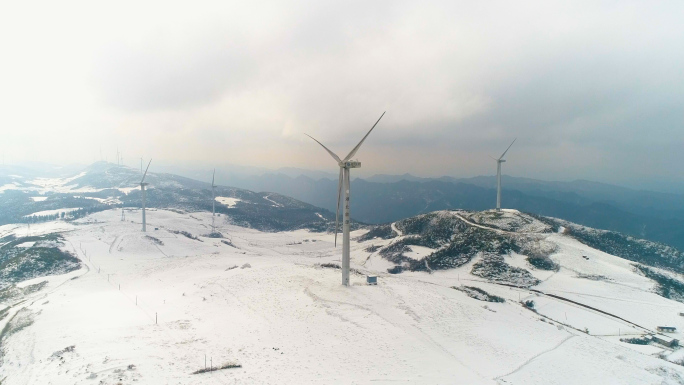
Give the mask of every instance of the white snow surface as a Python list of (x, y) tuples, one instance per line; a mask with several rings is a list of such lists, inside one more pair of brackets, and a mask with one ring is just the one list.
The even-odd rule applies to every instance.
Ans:
[(91, 197), (85, 196), (74, 196), (74, 198), (81, 198), (95, 200), (101, 203), (108, 205), (115, 205), (122, 204), (122, 201), (117, 198), (112, 197), (106, 198)]
[(7, 190), (13, 190), (18, 189), (21, 187), (15, 183), (9, 183), (1, 186), (0, 187), (0, 192), (3, 192)]
[(70, 213), (81, 209), (79, 208), (62, 208), (64, 209), (59, 209), (47, 210), (36, 212), (23, 216), (26, 217), (30, 217), (37, 216), (52, 215), (66, 213)]
[[(135, 190), (139, 190), (140, 188), (140, 186), (136, 186), (132, 187), (121, 187), (117, 188), (119, 191), (127, 195), (131, 192)], [(148, 190), (153, 186), (146, 186), (146, 190)]]
[(542, 222), (537, 219), (513, 209), (502, 209), (501, 211), (491, 210), (471, 213), (461, 212), (462, 217), (465, 216), (471, 221), (477, 224), (488, 226), (493, 226), (505, 231), (514, 231), (520, 233), (531, 233), (550, 232), (551, 226)]
[(241, 199), (229, 197), (216, 197), (215, 200), (220, 203), (230, 208), (234, 207), (237, 203), (241, 201)]
[(36, 190), (34, 186), (40, 187), (37, 191), (42, 193), (46, 192), (69, 193), (77, 193), (98, 192), (104, 190), (86, 186), (78, 187), (74, 184), (69, 183), (86, 175), (88, 173), (84, 171), (72, 177), (66, 178), (37, 178), (28, 182), (32, 186), (27, 190)]
[[(645, 349), (619, 341), (619, 333), (642, 335), (662, 324), (684, 328), (684, 305), (652, 294), (652, 282), (634, 273), (629, 262), (595, 250), (561, 234), (548, 234), (547, 241), (559, 244), (552, 258), (563, 266), (558, 273), (528, 269), (543, 282), (534, 289), (572, 299), (617, 315), (640, 326), (526, 289), (517, 289), (486, 282), (469, 274), (473, 263), (448, 271), (387, 274), (381, 257), (364, 249), (380, 241), (352, 242), (352, 267), (363, 274), (351, 274), (352, 287), (342, 287), (340, 270), (320, 267), (320, 263), (338, 263), (340, 250), (333, 247), (333, 234), (306, 232), (265, 233), (229, 225), (227, 217), (217, 223), (218, 228), (236, 247), (206, 237), (212, 213), (180, 214), (166, 210), (147, 211), (148, 233), (141, 233), (139, 212), (131, 213), (123, 223), (118, 210), (108, 210), (69, 223), (51, 222), (30, 227), (34, 232), (64, 230), (65, 246), (85, 263), (81, 270), (61, 276), (39, 278), (23, 284), (47, 281), (47, 287), (9, 309), (8, 316), (0, 321), (1, 331), (10, 319), (34, 322), (2, 340), (3, 357), (0, 372), (4, 384), (276, 384), (393, 384), (682, 384), (684, 368), (654, 356), (659, 353), (677, 355), (666, 348), (653, 345)], [(475, 286), (508, 300), (504, 303), (484, 303), (450, 287), (461, 285)], [(205, 353), (215, 366), (234, 361), (243, 367), (193, 375), (193, 371), (204, 368)], [(25, 235), (26, 226), (0, 225), (0, 237), (8, 234)], [(517, 301), (534, 300), (539, 314), (524, 308)], [(366, 286), (364, 274), (378, 275), (378, 286)], [(524, 256), (513, 255), (506, 261), (516, 265), (524, 264)], [(201, 242), (172, 232), (182, 230), (200, 237)], [(590, 280), (580, 275), (603, 275), (606, 280)], [(365, 233), (359, 229), (351, 237)]]

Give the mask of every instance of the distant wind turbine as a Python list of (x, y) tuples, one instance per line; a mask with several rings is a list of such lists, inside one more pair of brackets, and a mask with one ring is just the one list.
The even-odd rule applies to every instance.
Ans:
[(493, 158), (497, 163), (497, 197), (496, 210), (499, 211), (501, 210), (500, 206), (501, 200), (501, 164), (507, 161), (503, 159), (503, 158), (507, 152), (511, 147), (513, 144), (517, 139), (516, 137), (514, 140), (508, 147), (504, 152), (498, 159), (494, 158)]
[(339, 220), (339, 211), (340, 199), (343, 189), (344, 191), (343, 231), (342, 266), (342, 284), (349, 287), (350, 251), (350, 168), (360, 168), (361, 164), (359, 161), (351, 160), (365, 140), (386, 113), (384, 111), (381, 116), (363, 138), (344, 159), (341, 159), (334, 153), (317, 140), (309, 135), (305, 134), (322, 146), (335, 160), (340, 168), (339, 176), (337, 205), (335, 231), (335, 247), (336, 245)]
[(212, 234), (216, 233), (215, 232), (215, 187), (217, 187), (214, 182), (215, 180), (215, 169), (214, 169), (212, 177), (212, 185), (211, 183), (212, 191)]
[(146, 191), (145, 186), (149, 184), (144, 182), (144, 181), (152, 159), (150, 159), (150, 160), (143, 176), (140, 184), (141, 188), (142, 202), (142, 231), (146, 233), (146, 214), (145, 210), (146, 196)]

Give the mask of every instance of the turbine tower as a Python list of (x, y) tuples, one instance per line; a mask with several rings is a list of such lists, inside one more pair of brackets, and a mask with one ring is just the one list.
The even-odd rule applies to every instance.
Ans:
[(496, 210), (499, 211), (501, 210), (500, 206), (501, 200), (501, 164), (507, 161), (503, 159), (503, 158), (507, 152), (513, 144), (517, 139), (516, 137), (514, 140), (508, 147), (504, 152), (498, 159), (494, 158), (497, 163), (497, 197)]
[(212, 234), (216, 233), (215, 232), (215, 187), (217, 187), (214, 182), (215, 180), (215, 169), (214, 169), (212, 177), (212, 185), (211, 183), (212, 191)]
[(141, 188), (142, 202), (142, 231), (146, 233), (146, 214), (145, 209), (146, 195), (146, 191), (145, 186), (149, 184), (144, 182), (144, 181), (152, 159), (150, 159), (150, 160), (140, 183)]
[(334, 153), (317, 140), (309, 135), (305, 134), (322, 146), (332, 157), (337, 163), (340, 169), (339, 176), (337, 205), (335, 231), (335, 248), (336, 245), (339, 221), (339, 212), (340, 198), (344, 189), (343, 233), (342, 262), (342, 284), (349, 287), (350, 251), (350, 168), (361, 168), (361, 163), (355, 160), (351, 160), (365, 140), (386, 113), (384, 111), (381, 116), (363, 138), (344, 159), (341, 159)]

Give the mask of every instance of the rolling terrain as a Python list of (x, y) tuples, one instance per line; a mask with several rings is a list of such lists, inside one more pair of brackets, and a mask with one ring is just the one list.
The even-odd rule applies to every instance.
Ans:
[[(640, 272), (639, 265), (680, 280), (675, 272), (616, 257), (583, 244), (562, 224), (513, 211), (495, 212), (441, 211), (381, 226), (356, 230), (352, 244), (352, 287), (340, 285), (339, 250), (333, 247), (333, 234), (303, 229), (273, 233), (234, 225), (229, 214), (220, 217), (218, 228), (225, 238), (203, 237), (212, 219), (210, 213), (154, 209), (147, 214), (151, 231), (143, 235), (138, 223), (120, 220), (120, 210), (112, 209), (90, 214), (77, 220), (44, 222), (32, 226), (33, 238), (59, 232), (60, 242), (52, 245), (79, 260), (79, 268), (12, 284), (13, 295), (5, 297), (0, 321), (2, 353), (0, 376), (4, 384), (176, 383), (191, 384), (234, 383), (412, 383), (533, 384), (680, 384), (684, 381), (683, 350), (652, 342), (642, 345), (623, 341), (657, 335), (656, 326), (677, 326), (677, 332), (668, 336), (681, 339), (684, 304), (663, 296), (656, 281)], [(14, 239), (6, 245), (29, 247), (24, 226), (7, 225), (0, 227), (2, 239)], [(379, 276), (377, 287), (365, 284), (367, 274)], [(226, 368), (193, 375), (205, 368), (205, 354), (208, 368)]]
[[(98, 164), (70, 176), (13, 178), (0, 197), (17, 199), (0, 227), (0, 380), (2, 384), (237, 383), (374, 383), (563, 384), (684, 384), (684, 349), (669, 344), (672, 338), (681, 340), (684, 323), (684, 266), (681, 252), (667, 245), (557, 219), (510, 210), (501, 211), (439, 210), (375, 226), (355, 224), (352, 241), (352, 287), (341, 286), (340, 249), (333, 246), (332, 213), (278, 194), (219, 187), (216, 196), (217, 216), (212, 218), (210, 185), (173, 175), (151, 173), (147, 233), (141, 233), (137, 169)], [(674, 333), (659, 333), (658, 326), (675, 326)], [(377, 286), (366, 284), (366, 275), (379, 277)]]
[[(504, 175), (502, 179), (503, 190), (502, 201), (503, 207), (515, 208), (524, 212), (559, 218), (586, 226), (619, 232), (684, 249), (684, 195), (678, 194), (640, 191), (622, 187), (588, 181), (554, 182), (512, 177)], [(355, 219), (361, 222), (376, 224), (391, 222), (438, 210), (460, 209), (481, 211), (493, 208), (496, 200), (496, 177), (454, 178), (450, 177), (432, 178), (421, 178), (407, 175), (380, 175), (364, 179), (358, 177), (353, 183), (351, 210)], [(283, 172), (277, 172), (254, 176), (223, 175), (219, 172), (216, 176), (224, 183), (255, 191), (274, 191), (332, 211), (335, 209), (337, 181), (333, 178), (313, 174), (309, 176)]]
[[(141, 200), (139, 184), (142, 176), (139, 170), (103, 162), (98, 162), (78, 172), (60, 177), (39, 177), (33, 172), (26, 171), (25, 176), (13, 174), (4, 177), (4, 185), (0, 186), (0, 224), (19, 223), (28, 224), (65, 217), (77, 218), (86, 214), (118, 207), (125, 211), (138, 208)], [(240, 225), (269, 231), (290, 230), (300, 228), (327, 229), (334, 220), (334, 213), (276, 193), (257, 193), (242, 189), (218, 186), (215, 192), (216, 196), (226, 198), (216, 202), (216, 211), (224, 215), (230, 210), (232, 222)], [(174, 209), (185, 211), (211, 210), (211, 184), (171, 174), (149, 172), (146, 181), (151, 184), (147, 188), (147, 207)]]

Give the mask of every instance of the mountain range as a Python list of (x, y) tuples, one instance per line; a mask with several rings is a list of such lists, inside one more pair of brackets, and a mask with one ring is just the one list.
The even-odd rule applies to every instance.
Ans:
[[(667, 244), (684, 249), (684, 195), (639, 190), (584, 180), (569, 182), (553, 182), (506, 176), (502, 176), (502, 206), (534, 214), (559, 218), (592, 227), (614, 231)], [(451, 209), (484, 210), (493, 208), (496, 200), (496, 182), (494, 176), (483, 176), (471, 178), (421, 178), (407, 174), (403, 175), (377, 175), (366, 179), (356, 178), (352, 183), (351, 213), (353, 218), (364, 223), (375, 224), (386, 223), (437, 210)], [(223, 175), (217, 171), (217, 180), (224, 184), (256, 191), (270, 191), (282, 194), (334, 212), (337, 196), (337, 180), (325, 177), (316, 178), (305, 175), (294, 176), (293, 172), (264, 174), (251, 176)]]

